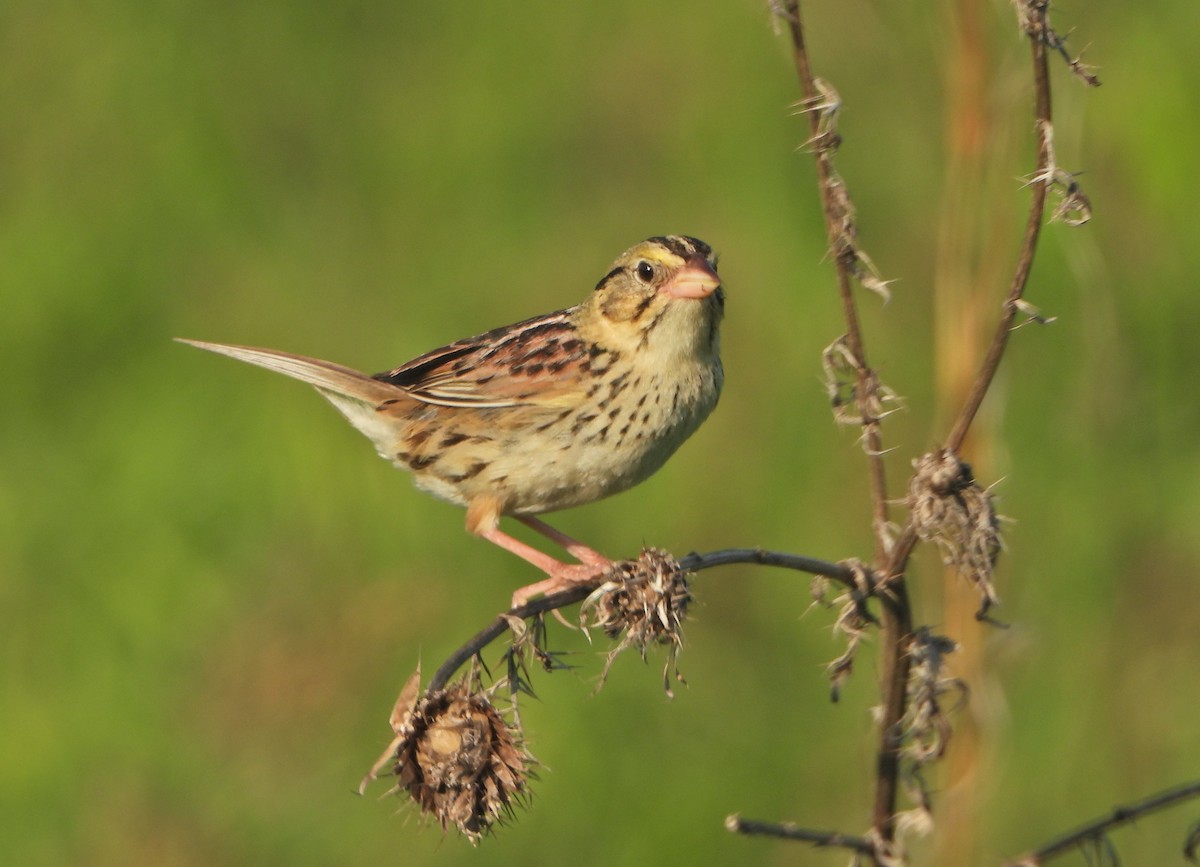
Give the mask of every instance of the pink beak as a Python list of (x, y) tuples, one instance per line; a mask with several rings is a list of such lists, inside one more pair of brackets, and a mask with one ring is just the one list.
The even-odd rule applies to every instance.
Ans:
[(704, 259), (694, 259), (677, 273), (662, 287), (661, 291), (673, 297), (683, 299), (702, 299), (711, 295), (720, 285), (720, 279)]

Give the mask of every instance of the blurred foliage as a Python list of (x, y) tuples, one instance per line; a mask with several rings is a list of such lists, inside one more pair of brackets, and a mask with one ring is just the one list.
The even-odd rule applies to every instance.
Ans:
[[(543, 768), (531, 809), (475, 852), (385, 801), (350, 794), (385, 741), (391, 700), (419, 658), (432, 667), (532, 577), (522, 563), (463, 533), (461, 512), (416, 493), (361, 438), (302, 387), (171, 343), (174, 335), (274, 346), (381, 370), (444, 341), (578, 301), (620, 249), (652, 233), (690, 232), (720, 248), (728, 292), (726, 393), (716, 415), (655, 480), (624, 496), (561, 516), (556, 522), (606, 552), (631, 554), (645, 541), (679, 552), (755, 544), (835, 559), (870, 551), (865, 468), (852, 431), (833, 429), (819, 382), (819, 350), (841, 332), (802, 122), (788, 113), (798, 95), (787, 47), (761, 2), (441, 3), (15, 2), (0, 4), (0, 397), (0, 659), (0, 848), (9, 864), (501, 864), (844, 863), (844, 855), (733, 837), (721, 828), (727, 812), (858, 832), (870, 821), (872, 647), (838, 706), (829, 703), (821, 666), (838, 651), (802, 577), (752, 568), (705, 573), (681, 665), (691, 684), (670, 702), (659, 691), (659, 662), (619, 661), (604, 691), (591, 695), (602, 650), (555, 629), (578, 670), (539, 678), (524, 721)], [(976, 824), (985, 863), (1199, 771), (1200, 450), (1198, 258), (1192, 214), (1200, 113), (1192, 2), (1162, 0), (1149, 15), (1135, 4), (1062, 4), (1056, 21), (1100, 65), (1104, 87), (1088, 93), (1055, 64), (1060, 162), (1080, 170), (1097, 215), (1086, 229), (1048, 228), (1028, 297), (1060, 321), (1019, 331), (987, 412), (1000, 441), (1001, 510), (1014, 518), (999, 585), (1010, 630), (985, 632), (993, 689), (972, 699), (993, 755)], [(889, 306), (862, 298), (872, 360), (909, 406), (885, 426), (893, 489), (899, 493), (910, 459), (936, 441), (931, 348), (933, 231), (942, 194), (944, 6), (853, 2), (806, 5), (815, 65), (844, 96), (842, 170), (859, 206), (861, 241), (887, 277), (900, 278)], [(1026, 195), (1017, 179), (1030, 162), (1026, 55), (1007, 3), (989, 5), (993, 109), (1013, 157), (994, 166), (1016, 245)], [(1128, 864), (1175, 863), (1188, 820), (1174, 813), (1116, 836)], [(918, 615), (936, 627), (936, 562), (925, 554), (915, 570)]]

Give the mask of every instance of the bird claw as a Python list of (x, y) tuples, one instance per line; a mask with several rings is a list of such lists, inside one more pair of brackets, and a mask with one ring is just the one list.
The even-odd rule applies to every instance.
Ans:
[(559, 564), (551, 570), (550, 577), (518, 589), (512, 595), (512, 609), (524, 606), (536, 596), (547, 596), (570, 589), (574, 586), (583, 585), (598, 585), (613, 567), (612, 561), (606, 560), (602, 563), (588, 564)]

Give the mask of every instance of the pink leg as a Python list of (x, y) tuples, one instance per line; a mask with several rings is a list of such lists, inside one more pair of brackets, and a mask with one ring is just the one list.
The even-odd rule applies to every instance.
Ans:
[(612, 563), (606, 560), (601, 563), (577, 564), (565, 564), (493, 527), (477, 527), (476, 533), (483, 538), (516, 555), (545, 572), (549, 577), (544, 580), (519, 589), (513, 595), (512, 601), (513, 607), (518, 607), (537, 595), (548, 594), (565, 590), (576, 584), (593, 582), (603, 576)]
[[(520, 588), (512, 593), (511, 608), (515, 609), (521, 607), (537, 596), (550, 595), (570, 588), (570, 583), (557, 578), (548, 578)], [(553, 613), (561, 619), (561, 616), (556, 608)]]
[(595, 566), (604, 565), (611, 565), (611, 561), (601, 554), (534, 517), (530, 516), (515, 516), (519, 521), (557, 544), (582, 563)]

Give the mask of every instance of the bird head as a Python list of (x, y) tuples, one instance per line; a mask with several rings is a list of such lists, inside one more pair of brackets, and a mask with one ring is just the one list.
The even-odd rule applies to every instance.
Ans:
[(593, 337), (606, 345), (618, 348), (716, 354), (719, 323), (723, 317), (724, 295), (713, 251), (704, 241), (681, 235), (652, 237), (619, 255), (582, 308), (599, 332)]

